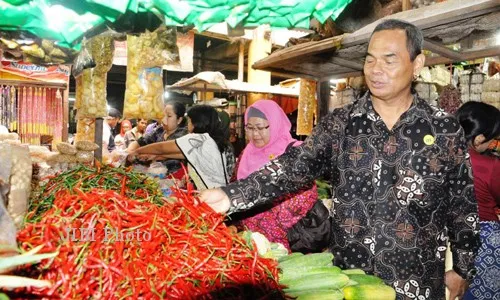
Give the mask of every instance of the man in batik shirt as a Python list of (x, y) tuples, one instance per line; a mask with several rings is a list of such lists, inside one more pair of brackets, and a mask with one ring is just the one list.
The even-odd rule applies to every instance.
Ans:
[[(333, 221), (330, 248), (335, 257), (334, 263), (343, 268), (361, 268), (368, 273), (377, 275), (396, 289), (398, 299), (445, 299), (444, 283), (450, 290), (451, 299), (461, 296), (474, 272), (473, 263), (478, 245), (477, 208), (468, 153), (462, 130), (454, 117), (429, 105), (410, 90), (412, 81), (424, 65), (425, 57), (421, 52), (423, 35), (414, 25), (396, 20), (387, 20), (377, 26), (370, 40), (364, 67), (364, 74), (370, 91), (349, 105), (335, 110), (324, 118), (302, 145), (291, 149), (244, 180), (233, 183), (223, 188), (202, 193), (201, 199), (220, 212), (246, 210), (286, 193), (296, 191), (319, 176), (326, 175), (331, 178), (334, 194), (332, 211)], [(444, 274), (446, 244), (449, 239), (453, 255), (453, 270)]]

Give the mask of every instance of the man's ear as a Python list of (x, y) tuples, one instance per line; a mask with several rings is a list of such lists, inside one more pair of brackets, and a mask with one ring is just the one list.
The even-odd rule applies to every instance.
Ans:
[(421, 70), (425, 65), (425, 55), (422, 53), (418, 55), (417, 56), (413, 62), (414, 71), (414, 75), (417, 76), (418, 76)]
[(485, 136), (483, 134), (479, 134), (481, 135), (478, 135), (474, 138), (473, 143), (474, 146), (478, 146), (484, 143), (486, 140)]

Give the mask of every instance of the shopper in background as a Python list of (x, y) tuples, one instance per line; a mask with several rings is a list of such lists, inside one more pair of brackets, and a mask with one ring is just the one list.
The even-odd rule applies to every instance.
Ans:
[[(156, 127), (151, 133), (147, 133), (136, 141), (131, 143), (126, 150), (130, 153), (141, 147), (152, 144), (167, 141), (174, 140), (186, 134), (187, 130), (185, 126), (186, 121), (184, 116), (186, 111), (184, 104), (177, 102), (168, 102), (164, 109), (164, 116), (161, 121), (161, 126)], [(182, 159), (173, 158), (165, 159), (151, 157), (151, 159), (162, 161), (163, 165), (168, 169), (167, 174), (173, 174), (182, 171), (181, 167)], [(177, 178), (183, 177), (180, 174)]]
[(145, 132), (147, 125), (147, 120), (145, 119), (138, 119), (135, 127), (125, 133), (124, 142), (125, 140), (125, 148), (128, 148), (131, 143), (142, 137), (145, 133)]
[(466, 293), (464, 299), (500, 299), (500, 292), (498, 268), (500, 264), (499, 248), (500, 234), (500, 221), (496, 211), (500, 206), (500, 158), (489, 152), (490, 144), (494, 143), (496, 139), (500, 138), (500, 111), (493, 106), (479, 102), (471, 101), (464, 104), (458, 109), (456, 115), (464, 130), (466, 139), (469, 144), (469, 150), (474, 178), (475, 193), (478, 204), (480, 227), (480, 236), (481, 244), (475, 264), (477, 273), (470, 287)]
[[(290, 131), (291, 124), (285, 113), (277, 103), (271, 100), (259, 100), (245, 111), (245, 131), (249, 142), (241, 154), (235, 169), (235, 179), (245, 179), (252, 173), (258, 170), (271, 160), (281, 155), (288, 148), (303, 144), (292, 138)], [(263, 234), (272, 242), (282, 243), (290, 251), (287, 235), (288, 230), (307, 214), (316, 202), (318, 197), (316, 187), (311, 184), (299, 191), (276, 199), (267, 205), (262, 206), (255, 210), (243, 213), (232, 217), (238, 221), (237, 225), (255, 232), (259, 232)]]
[(191, 108), (187, 113), (188, 119), (188, 134), (173, 140), (148, 145), (140, 148), (130, 153), (129, 160), (133, 160), (135, 156), (142, 157), (149, 159), (153, 156), (159, 158), (165, 158), (186, 159), (188, 163), (188, 172), (195, 185), (198, 190), (223, 186), (227, 184), (234, 166), (234, 155), (224, 133), (222, 123), (217, 112), (213, 107), (206, 105), (198, 105)]
[(126, 132), (132, 129), (132, 123), (128, 120), (126, 119), (120, 122), (120, 132), (119, 134), (115, 136), (114, 141), (115, 145), (115, 149), (122, 150), (126, 150), (125, 140), (125, 136)]
[[(368, 273), (377, 275), (396, 290), (398, 300), (408, 298), (445, 299), (445, 285), (450, 289), (450, 300), (462, 296), (474, 274), (474, 261), (478, 247), (477, 205), (463, 131), (455, 118), (431, 106), (411, 91), (412, 82), (425, 64), (425, 56), (422, 52), (423, 34), (414, 24), (388, 18), (377, 25), (370, 39), (364, 65), (364, 73), (369, 91), (355, 100), (352, 104), (336, 109), (322, 119), (302, 145), (291, 148), (256, 172), (225, 187), (200, 193), (200, 198), (216, 211), (231, 213), (254, 208), (286, 194), (296, 192), (309, 185), (318, 177), (325, 175), (329, 178), (334, 194), (332, 212), (332, 233), (329, 247), (335, 258), (334, 263), (342, 268), (360, 268)], [(454, 269), (445, 273), (444, 259), (447, 241), (451, 242)]]
[(117, 127), (118, 123), (121, 118), (121, 114), (118, 110), (114, 108), (109, 108), (108, 115), (105, 119), (103, 123), (103, 148), (108, 150), (108, 152), (112, 152), (116, 148), (114, 140), (116, 135), (118, 134)]

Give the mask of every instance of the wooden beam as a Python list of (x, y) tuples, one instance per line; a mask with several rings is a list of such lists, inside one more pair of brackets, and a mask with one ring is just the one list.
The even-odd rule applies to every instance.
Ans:
[[(226, 63), (218, 61), (205, 61), (201, 70), (199, 71), (222, 71), (226, 70), (229, 71), (238, 72), (238, 64), (232, 63)], [(294, 78), (298, 77), (295, 74), (281, 71), (279, 70), (273, 70), (275, 71), (271, 71), (271, 75), (280, 78)], [(243, 72), (247, 72), (246, 68)]]
[(412, 8), (411, 1), (409, 0), (402, 0), (402, 10), (404, 11), (411, 10)]
[(203, 52), (203, 57), (207, 59), (218, 60), (223, 60), (229, 58), (233, 58), (238, 57), (238, 56), (240, 49), (240, 44), (243, 43), (244, 45), (245, 55), (248, 51), (248, 45), (245, 45), (245, 40), (241, 42), (231, 43), (227, 43), (220, 45), (216, 47)]
[(231, 41), (231, 37), (230, 39), (229, 36), (222, 34), (212, 32), (208, 31), (199, 32), (195, 29), (193, 29), (195, 33), (196, 34), (204, 36), (213, 38), (222, 40)]
[(339, 48), (340, 48), (344, 35), (340, 36), (337, 36), (319, 41), (315, 42), (314, 41), (301, 44), (295, 46), (282, 49), (282, 50), (271, 53), (268, 57), (260, 60), (253, 64), (253, 68), (258, 69), (265, 69), (268, 67), (273, 66), (277, 63), (282, 64), (286, 64), (291, 61), (302, 61), (315, 55), (321, 53), (332, 51), (332, 52)]
[(452, 59), (445, 57), (439, 56), (441, 57), (432, 57), (426, 58), (426, 62), (425, 65), (428, 66), (440, 64), (446, 64), (463, 61), (471, 60), (488, 57), (500, 55), (500, 46), (493, 47), (481, 50), (471, 51), (466, 51), (460, 52), (460, 58), (456, 59)]
[(328, 114), (329, 110), (330, 92), (331, 87), (330, 86), (330, 82), (331, 81), (327, 80), (321, 82), (317, 85), (319, 90), (318, 91), (318, 120), (321, 120), (324, 116)]
[(447, 1), (416, 9), (400, 12), (380, 19), (346, 36), (342, 44), (343, 48), (367, 42), (376, 26), (383, 21), (390, 18), (399, 19), (412, 23), (422, 30), (454, 22), (500, 10), (500, 5), (498, 5), (498, 0), (476, 0), (472, 1), (454, 0), (447, 0)]
[(462, 57), (461, 53), (450, 49), (439, 43), (437, 43), (429, 39), (425, 39), (424, 42), (424, 49), (428, 50), (434, 53), (453, 60), (458, 60), (462, 59)]
[(363, 70), (364, 66), (360, 63), (353, 60), (349, 60), (334, 56), (328, 61), (334, 64), (349, 68), (355, 70)]

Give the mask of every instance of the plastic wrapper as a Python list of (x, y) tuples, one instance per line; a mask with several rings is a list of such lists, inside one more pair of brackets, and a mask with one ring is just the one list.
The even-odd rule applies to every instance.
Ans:
[(75, 143), (79, 141), (87, 141), (94, 142), (95, 138), (95, 119), (86, 118), (84, 119), (80, 119), (77, 121), (77, 125), (75, 139)]
[(94, 153), (91, 151), (78, 151), (75, 156), (76, 156), (76, 160), (80, 163), (89, 163), (93, 162), (94, 158)]
[(82, 75), (80, 76), (81, 80), (81, 85), (76, 87), (77, 91), (75, 96), (81, 97), (80, 103), (81, 103), (77, 109), (77, 119), (107, 117), (107, 93), (106, 89), (107, 77), (107, 73), (100, 73), (93, 69), (88, 69), (83, 71)]
[(87, 69), (94, 68), (96, 65), (95, 61), (92, 58), (89, 52), (86, 47), (84, 41), (84, 45), (81, 50), (79, 54), (75, 59), (73, 64), (72, 73), (75, 78), (79, 77), (82, 74), (83, 70)]
[(11, 140), (19, 140), (19, 137), (17, 133), (0, 133), (0, 141)]
[(77, 161), (77, 159), (75, 155), (72, 155), (59, 153), (59, 154), (54, 157), (53, 160), (54, 161), (58, 163), (76, 163)]
[(109, 35), (102, 35), (94, 37), (85, 43), (85, 48), (95, 64), (94, 68), (82, 70), (76, 80), (75, 108), (77, 109), (77, 119), (86, 118), (97, 118), (107, 116), (107, 92), (106, 88), (107, 80), (107, 72), (111, 69), (113, 60), (114, 45), (113, 38)]
[(56, 145), (58, 151), (62, 154), (74, 155), (78, 152), (77, 151), (76, 147), (68, 143), (62, 142), (61, 142)]
[(482, 87), (482, 91), (485, 92), (495, 92), (500, 91), (500, 79), (488, 79), (490, 80), (485, 80)]
[(481, 96), (481, 98), (483, 102), (494, 106), (500, 109), (500, 92), (483, 92)]
[(139, 36), (127, 36), (127, 43), (128, 51), (135, 53), (135, 66), (138, 68), (149, 68), (172, 64), (180, 63), (179, 55), (179, 51), (176, 43), (177, 39), (176, 37), (177, 33), (175, 27), (165, 27), (163, 26), (152, 32), (147, 31)]
[(315, 96), (316, 94), (316, 82), (311, 80), (300, 79), (300, 91), (298, 107), (297, 126), (297, 135), (308, 135), (312, 132), (314, 116), (316, 108), (315, 102), (316, 102)]
[(81, 140), (83, 141), (77, 141), (75, 144), (76, 148), (81, 151), (94, 151), (98, 149), (99, 147), (96, 143), (89, 141)]
[(129, 64), (127, 68), (126, 90), (125, 94), (124, 111), (124, 118), (129, 119), (161, 119), (163, 116), (163, 95), (164, 91), (163, 86), (162, 69), (160, 68), (137, 69)]

